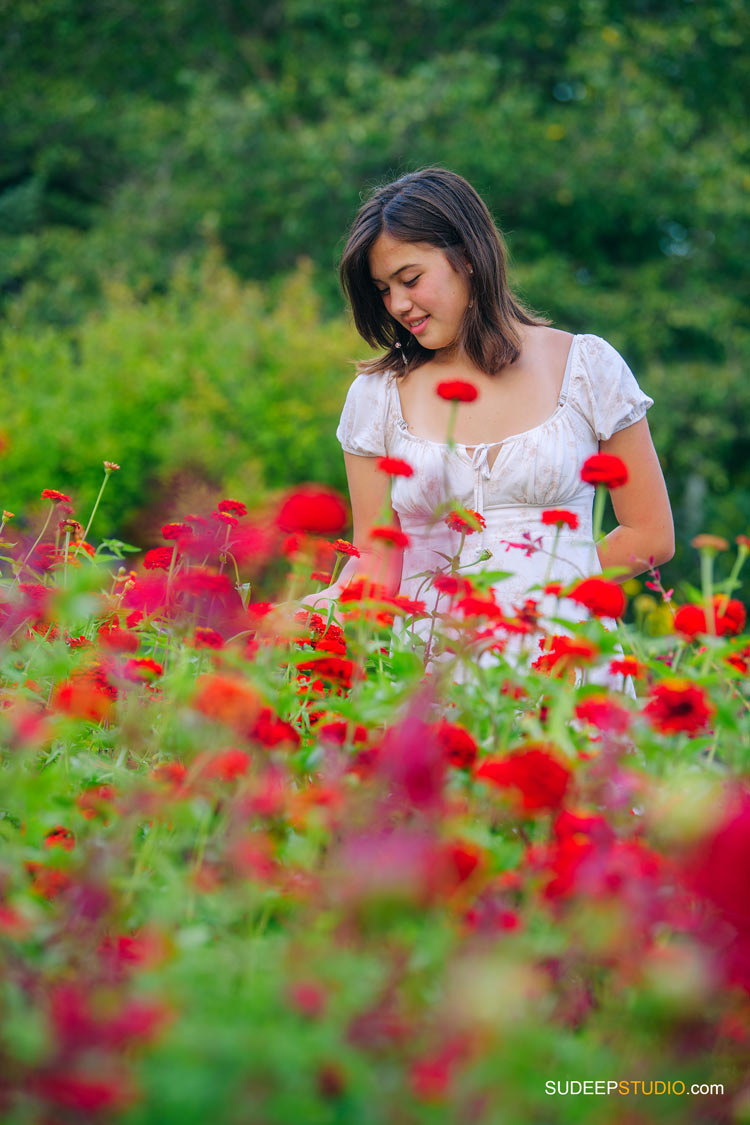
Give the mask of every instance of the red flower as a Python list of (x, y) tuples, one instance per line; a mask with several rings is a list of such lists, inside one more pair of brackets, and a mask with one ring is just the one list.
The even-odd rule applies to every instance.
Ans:
[(413, 467), (407, 462), (401, 459), (388, 456), (377, 459), (377, 468), (383, 472), (392, 476), (400, 476), (409, 477), (413, 475), (414, 471)]
[(112, 786), (103, 784), (89, 787), (82, 792), (76, 799), (76, 806), (84, 818), (89, 820), (98, 818), (107, 824), (109, 820), (109, 815), (113, 810), (116, 794)]
[(750, 645), (744, 647), (740, 650), (729, 654), (726, 658), (726, 662), (737, 671), (744, 675), (750, 672)]
[(237, 527), (239, 523), (239, 520), (231, 514), (225, 513), (217, 510), (211, 513), (211, 518), (232, 527)]
[(267, 748), (273, 748), (279, 745), (288, 744), (296, 748), (300, 742), (299, 732), (289, 723), (282, 720), (274, 713), (270, 707), (263, 707), (251, 732), (251, 737)]
[(610, 673), (614, 675), (620, 674), (637, 678), (643, 675), (644, 669), (635, 656), (625, 656), (621, 658), (612, 660), (609, 666)]
[(75, 838), (73, 833), (69, 828), (59, 825), (52, 829), (46, 834), (44, 844), (45, 848), (60, 847), (66, 851), (71, 851), (75, 845)]
[[(714, 626), (716, 636), (735, 635), (741, 632), (745, 624), (746, 614), (743, 604), (739, 600), (729, 599), (723, 595), (716, 595), (713, 600)], [(705, 609), (698, 604), (689, 604), (681, 607), (676, 613), (674, 619), (674, 629), (689, 639), (708, 632)]]
[(462, 593), (468, 596), (471, 591), (471, 583), (465, 578), (460, 578), (456, 576), (438, 574), (433, 581), (433, 587), (442, 594), (453, 596)]
[(452, 530), (463, 533), (467, 535), (471, 534), (486, 527), (486, 522), (483, 516), (479, 513), (469, 509), (464, 509), (460, 511), (456, 510), (451, 511), (445, 519), (446, 525)]
[(310, 981), (304, 982), (300, 981), (291, 985), (288, 990), (288, 999), (292, 1007), (301, 1014), (310, 1018), (318, 1018), (323, 1014), (326, 1003), (326, 993), (319, 985)]
[(580, 582), (566, 595), (572, 600), (584, 606), (594, 615), (616, 618), (621, 617), (624, 612), (626, 604), (626, 599), (621, 585), (607, 579), (592, 577)]
[(437, 739), (447, 761), (456, 768), (467, 769), (473, 765), (477, 757), (478, 747), (473, 737), (464, 727), (442, 720), (434, 728)]
[(351, 687), (353, 677), (360, 674), (357, 665), (351, 659), (335, 656), (324, 656), (301, 662), (298, 666), (298, 671), (302, 674), (308, 674), (314, 678), (339, 684), (347, 688)]
[(720, 822), (707, 839), (703, 839), (686, 863), (686, 872), (688, 883), (712, 904), (718, 924), (706, 930), (709, 940), (716, 945), (721, 965), (729, 978), (750, 991), (750, 887), (747, 861), (750, 854), (750, 793), (738, 792), (730, 802)]
[(436, 389), (436, 393), (442, 398), (446, 400), (460, 402), (473, 402), (478, 396), (478, 391), (475, 385), (469, 382), (460, 380), (451, 380), (438, 383)]
[(147, 551), (143, 560), (143, 565), (145, 569), (158, 569), (169, 570), (174, 551), (173, 547), (158, 547)]
[(132, 658), (127, 660), (123, 670), (123, 674), (125, 678), (134, 682), (148, 682), (153, 678), (163, 675), (163, 665), (160, 663), (150, 658)]
[(683, 732), (693, 735), (705, 729), (715, 710), (712, 704), (700, 687), (686, 680), (673, 679), (662, 681), (651, 690), (650, 700), (644, 709), (644, 713), (655, 728), (663, 733), (676, 733)]
[(35, 1094), (46, 1101), (76, 1113), (84, 1114), (88, 1119), (124, 1109), (135, 1099), (135, 1092), (122, 1076), (103, 1077), (100, 1073), (89, 1071), (84, 1073), (68, 1070), (38, 1075), (33, 1081), (32, 1088)]
[(605, 485), (609, 490), (625, 485), (628, 479), (628, 470), (624, 462), (617, 456), (605, 453), (597, 453), (588, 458), (584, 463), (581, 472), (581, 479), (585, 482), (595, 485)]
[(210, 627), (199, 626), (195, 630), (193, 640), (195, 648), (202, 648), (219, 649), (223, 647), (224, 642), (222, 636), (214, 629)]
[(346, 525), (347, 519), (346, 507), (340, 496), (332, 490), (315, 485), (306, 485), (298, 488), (283, 502), (276, 518), (277, 525), (285, 532), (305, 532), (318, 535), (336, 534)]
[(352, 724), (343, 719), (325, 722), (317, 727), (317, 733), (323, 741), (339, 745), (343, 745), (348, 742), (355, 743), (362, 743), (367, 741), (367, 728), (360, 724)]
[(347, 541), (342, 539), (338, 539), (333, 542), (333, 547), (336, 552), (351, 557), (361, 557), (358, 549), (354, 545)]
[(197, 691), (193, 703), (194, 708), (210, 719), (222, 721), (242, 732), (248, 733), (253, 728), (261, 709), (261, 703), (255, 690), (244, 679), (215, 675), (200, 676), (197, 682)]
[(41, 499), (47, 499), (54, 503), (70, 502), (71, 497), (57, 490), (44, 488), (41, 493)]
[(475, 771), (475, 777), (489, 782), (501, 788), (513, 787), (519, 791), (524, 809), (531, 811), (554, 809), (559, 808), (563, 801), (571, 778), (570, 771), (551, 754), (544, 745), (532, 745), (504, 757), (497, 756), (484, 758)]
[(603, 693), (589, 695), (575, 706), (575, 713), (577, 717), (604, 731), (610, 731), (616, 733), (624, 733), (630, 725), (630, 713), (612, 698)]
[(128, 651), (133, 652), (137, 651), (139, 644), (139, 639), (137, 635), (122, 628), (114, 621), (99, 627), (97, 634), (100, 646), (106, 649), (112, 649), (118, 651)]
[(570, 669), (593, 662), (599, 651), (596, 646), (582, 638), (571, 638), (565, 635), (554, 635), (539, 642), (544, 648), (543, 654), (532, 663), (533, 668), (546, 674), (553, 673), (557, 676), (561, 676)]
[(503, 614), (502, 610), (492, 597), (482, 597), (474, 595), (470, 595), (461, 599), (455, 603), (454, 609), (460, 611), (466, 616), (485, 616), (496, 619), (502, 618)]
[(424, 601), (419, 599), (412, 599), (405, 595), (399, 594), (385, 598), (388, 604), (397, 611), (409, 615), (419, 615), (424, 613), (426, 607)]
[(394, 546), (404, 548), (410, 546), (410, 539), (408, 535), (394, 526), (381, 526), (372, 528), (369, 533), (369, 538), (383, 540), (389, 542)]
[(53, 704), (58, 710), (78, 718), (87, 719), (98, 722), (109, 717), (112, 707), (113, 699), (117, 698), (117, 691), (107, 680), (104, 672), (98, 670), (76, 674), (56, 687), (53, 698)]
[(201, 771), (204, 777), (228, 781), (235, 780), (246, 773), (251, 763), (250, 754), (240, 749), (233, 748), (215, 754), (206, 762)]
[(228, 514), (237, 517), (244, 517), (247, 513), (247, 508), (245, 504), (235, 499), (223, 499), (217, 505), (217, 510), (221, 513)]
[(560, 528), (567, 525), (571, 530), (576, 530), (579, 525), (579, 520), (577, 514), (564, 509), (550, 509), (542, 512), (541, 520), (542, 524), (556, 526)]
[(356, 578), (349, 583), (342, 590), (339, 596), (340, 603), (354, 602), (367, 599), (380, 600), (385, 596), (385, 589), (382, 585), (377, 584), (366, 578)]
[(193, 529), (189, 524), (185, 523), (174, 522), (163, 525), (161, 529), (162, 536), (166, 539), (171, 540), (177, 540), (185, 536), (189, 536), (193, 535)]

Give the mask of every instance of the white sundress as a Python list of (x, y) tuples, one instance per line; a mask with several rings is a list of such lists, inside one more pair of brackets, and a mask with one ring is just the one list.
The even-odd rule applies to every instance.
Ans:
[[(537, 589), (546, 579), (556, 529), (540, 522), (544, 509), (564, 508), (578, 515), (579, 529), (560, 533), (549, 579), (565, 584), (602, 571), (592, 539), (593, 486), (580, 480), (583, 462), (598, 451), (600, 442), (641, 419), (654, 401), (642, 392), (630, 368), (613, 346), (597, 335), (585, 334), (573, 336), (556, 410), (541, 424), (497, 442), (454, 447), (412, 434), (402, 414), (396, 378), (392, 373), (358, 374), (349, 389), (336, 435), (344, 450), (355, 455), (398, 457), (414, 468), (412, 477), (394, 476), (390, 500), (411, 543), (404, 551), (400, 593), (425, 601), (428, 612), (434, 609), (437, 592), (416, 575), (424, 571), (447, 567), (441, 554), (452, 556), (459, 550), (461, 536), (442, 521), (432, 522), (436, 507), (447, 500), (482, 514), (486, 522), (485, 530), (466, 536), (461, 556), (462, 574), (484, 569), (513, 572), (493, 586), (495, 599), (509, 617), (530, 595), (538, 599), (540, 611), (576, 621), (586, 617), (585, 609), (566, 598), (559, 602)], [(422, 636), (429, 632), (429, 621), (419, 623)], [(478, 558), (489, 550), (490, 560)]]

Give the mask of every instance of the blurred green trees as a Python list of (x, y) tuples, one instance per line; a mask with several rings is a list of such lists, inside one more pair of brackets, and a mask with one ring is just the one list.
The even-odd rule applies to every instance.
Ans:
[[(343, 323), (333, 268), (343, 235), (366, 186), (422, 164), (441, 163), (466, 175), (482, 192), (509, 238), (517, 280), (527, 300), (568, 330), (598, 332), (620, 349), (657, 403), (650, 417), (686, 536), (701, 527), (736, 532), (750, 524), (748, 259), (750, 248), (750, 142), (747, 131), (750, 7), (742, 0), (513, 0), (460, 4), (437, 0), (306, 0), (132, 3), (114, 0), (93, 7), (84, 0), (0, 0), (0, 58), (6, 91), (0, 114), (0, 292), (6, 319), (3, 362), (14, 373), (6, 430), (24, 413), (18, 369), (49, 371), (48, 356), (65, 353), (54, 416), (73, 433), (75, 419), (65, 414), (76, 387), (103, 434), (116, 416), (102, 389), (113, 376), (112, 348), (97, 351), (96, 332), (146, 350), (139, 377), (145, 398), (171, 386), (158, 418), (192, 450), (216, 446), (209, 476), (237, 483), (270, 481), (314, 475), (307, 450), (320, 449), (324, 477), (338, 482), (342, 470), (332, 429), (356, 346)], [(264, 434), (278, 426), (286, 456), (281, 470), (270, 437), (248, 445), (244, 428), (233, 443), (208, 428), (193, 442), (197, 370), (222, 370), (222, 394), (232, 395), (229, 371), (245, 370), (251, 355), (254, 377), (269, 386), (287, 379), (264, 421)], [(264, 370), (256, 349), (257, 327), (280, 297), (279, 282), (302, 256), (315, 264), (304, 293), (313, 310), (312, 284), (324, 303), (306, 321), (285, 325), (300, 361), (331, 365), (312, 372), (314, 398), (283, 363)], [(230, 271), (259, 288), (223, 277), (245, 309), (239, 318), (213, 305), (203, 265), (206, 243), (221, 245)], [(166, 463), (153, 444), (142, 452), (144, 480), (158, 481)], [(168, 347), (181, 299), (183, 372)], [(87, 452), (69, 449), (57, 464), (63, 474)], [(192, 315), (215, 318), (202, 345)], [(136, 427), (152, 435), (141, 410), (117, 424)], [(148, 319), (154, 321), (152, 346), (144, 343)], [(301, 342), (302, 323), (315, 345)]]

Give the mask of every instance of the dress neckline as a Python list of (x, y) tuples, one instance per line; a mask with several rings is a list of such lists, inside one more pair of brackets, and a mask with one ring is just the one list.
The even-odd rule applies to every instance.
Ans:
[[(466, 443), (454, 442), (452, 447), (463, 450), (466, 455), (470, 449), (475, 456), (477, 450), (485, 450), (519, 439), (542, 429), (556, 419), (567, 403), (570, 378), (574, 351), (580, 338), (580, 334), (574, 334), (569, 349), (565, 369), (556, 407), (548, 417), (536, 425), (495, 442)], [(449, 448), (448, 443), (420, 436), (411, 432), (403, 415), (396, 379), (392, 379), (392, 387), (393, 401), (399, 427), (403, 434), (412, 440), (441, 448)]]

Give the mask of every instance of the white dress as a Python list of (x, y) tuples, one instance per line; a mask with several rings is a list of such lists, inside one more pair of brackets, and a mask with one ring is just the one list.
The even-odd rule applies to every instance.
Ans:
[[(437, 592), (417, 574), (426, 570), (447, 569), (441, 554), (453, 556), (459, 548), (461, 534), (432, 519), (436, 506), (448, 500), (484, 515), (485, 530), (466, 536), (461, 557), (462, 575), (483, 569), (513, 572), (492, 587), (497, 601), (508, 616), (530, 596), (538, 598), (540, 610), (580, 621), (587, 611), (565, 598), (564, 607), (539, 589), (546, 579), (556, 529), (541, 522), (542, 511), (559, 507), (575, 513), (580, 524), (574, 533), (565, 528), (559, 538), (549, 579), (566, 583), (601, 571), (592, 539), (593, 486), (580, 480), (583, 462), (599, 450), (599, 442), (640, 420), (654, 401), (642, 392), (625, 360), (605, 339), (587, 333), (572, 339), (557, 408), (542, 424), (494, 443), (453, 447), (412, 434), (402, 414), (396, 378), (390, 373), (357, 375), (349, 390), (336, 434), (345, 452), (364, 456), (390, 456), (406, 460), (414, 469), (413, 476), (392, 478), (392, 505), (410, 542), (404, 553), (400, 593), (426, 601), (428, 611), (434, 607)], [(489, 560), (477, 560), (486, 551), (492, 552)]]

